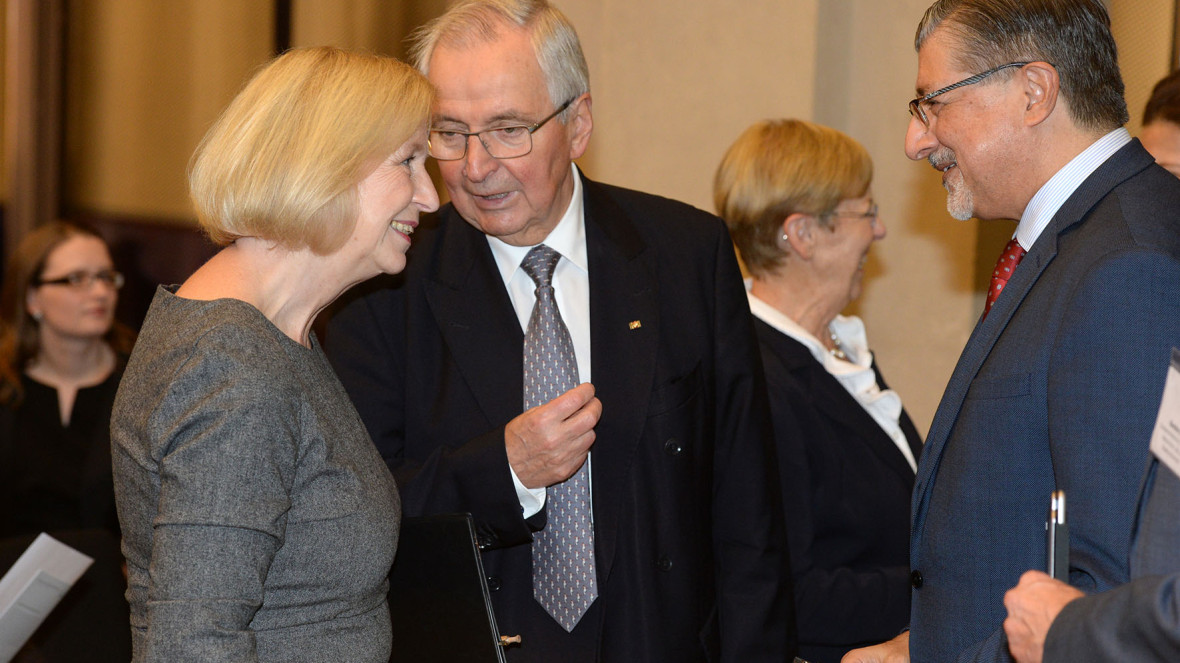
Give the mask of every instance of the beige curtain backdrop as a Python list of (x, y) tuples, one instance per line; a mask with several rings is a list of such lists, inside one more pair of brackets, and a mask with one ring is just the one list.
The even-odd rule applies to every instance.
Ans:
[[(580, 163), (593, 178), (677, 198), (711, 210), (711, 177), (723, 151), (745, 126), (764, 117), (801, 117), (840, 128), (865, 144), (876, 162), (874, 189), (889, 235), (871, 254), (864, 294), (852, 309), (864, 318), (880, 364), (923, 432), (929, 425), (944, 386), (982, 306), (982, 294), (993, 259), (1013, 230), (1011, 222), (957, 222), (947, 215), (938, 176), (926, 164), (909, 162), (902, 150), (916, 68), (912, 33), (929, 0), (554, 0), (577, 24), (590, 63), (596, 124), (590, 151)], [(192, 222), (183, 179), (188, 158), (206, 128), (272, 48), (273, 3), (269, 0), (72, 0), (69, 4), (65, 192), (70, 209)], [(446, 0), (293, 0), (294, 45), (330, 44), (404, 55), (404, 34), (446, 7)], [(1123, 56), (1134, 129), (1151, 84), (1169, 70), (1175, 0), (1113, 0), (1109, 4)]]

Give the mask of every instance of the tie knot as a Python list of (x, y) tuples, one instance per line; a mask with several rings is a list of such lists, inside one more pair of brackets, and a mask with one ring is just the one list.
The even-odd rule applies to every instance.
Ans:
[(554, 269), (561, 256), (557, 251), (545, 245), (541, 244), (531, 249), (522, 262), (521, 267), (538, 287), (545, 287), (550, 285)]
[(1016, 238), (1012, 238), (1007, 244), (997, 262), (996, 272), (1003, 272), (1000, 276), (1006, 280), (1025, 255), (1026, 251), (1022, 248)]
[(985, 318), (1016, 269), (1026, 253), (1014, 237), (1008, 243), (997, 260), (985, 302), (983, 317)]

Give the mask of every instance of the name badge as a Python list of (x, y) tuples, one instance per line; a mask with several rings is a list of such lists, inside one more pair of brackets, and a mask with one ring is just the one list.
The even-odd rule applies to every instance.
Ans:
[(1150, 450), (1160, 462), (1176, 474), (1180, 476), (1180, 350), (1172, 348), (1171, 361), (1163, 392), (1160, 408), (1150, 442)]

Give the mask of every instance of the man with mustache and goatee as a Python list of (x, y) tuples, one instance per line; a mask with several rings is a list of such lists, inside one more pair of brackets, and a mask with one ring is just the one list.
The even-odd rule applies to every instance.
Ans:
[(911, 102), (905, 152), (912, 159), (926, 159), (942, 174), (952, 217), (1018, 220), (1013, 239), (999, 258), (986, 305), (951, 378), (931, 428), (916, 477), (911, 533), (912, 603), (910, 631), (883, 646), (850, 652), (844, 663), (909, 660), (934, 663), (1011, 660), (1004, 632), (1004, 594), (1026, 570), (1044, 568), (1046, 561), (1045, 521), (1051, 490), (1068, 493), (1071, 542), (1069, 582), (1084, 592), (1102, 591), (1129, 580), (1128, 558), (1138, 493), (1172, 347), (1180, 344), (1180, 181), (1163, 169), (1122, 127), (1128, 118), (1109, 18), (1101, 0), (939, 0), (928, 10), (917, 31), (917, 98)]

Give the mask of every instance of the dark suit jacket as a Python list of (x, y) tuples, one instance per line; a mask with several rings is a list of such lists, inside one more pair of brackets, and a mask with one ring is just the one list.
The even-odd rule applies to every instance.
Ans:
[(1070, 583), (1088, 591), (1103, 591), (1128, 580), (1128, 553), (1136, 499), (1172, 346), (1180, 342), (1180, 181), (1158, 166), (1135, 140), (1102, 164), (1066, 201), (1019, 266), (988, 316), (977, 325), (953, 374), (933, 422), (919, 468), (913, 499), (911, 562), (915, 570), (910, 647), (914, 663), (943, 663), (956, 660), (1009, 660), (1001, 626), (1004, 615), (1002, 597), (1026, 569), (1043, 569), (1046, 563), (1045, 522), (1051, 490), (1062, 489), (1068, 494), (1071, 542)]
[(474, 516), (501, 631), (524, 636), (521, 649), (508, 651), (512, 661), (552, 661), (599, 657), (603, 661), (638, 662), (718, 660), (735, 661), (787, 661), (794, 647), (788, 570), (763, 383), (747, 304), (729, 237), (719, 219), (678, 202), (583, 180), (589, 267), (593, 381), (604, 408), (592, 452), (592, 485), (600, 595), (593, 609), (603, 613), (585, 651), (569, 652), (531, 596), (530, 535), (543, 525), (543, 512), (526, 523), (512, 485), (504, 444), (504, 425), (522, 411), (522, 331), (484, 236), (448, 206), (416, 232), (406, 271), (347, 304), (328, 326), (328, 352), (400, 487), (406, 515), (468, 511)]
[[(896, 445), (848, 391), (816, 360), (804, 345), (755, 317), (754, 323), (761, 349), (773, 419), (794, 584), (801, 657), (816, 663), (837, 663), (847, 650), (893, 638), (908, 623), (910, 602), (909, 533), (910, 498), (915, 475)], [(903, 410), (899, 422), (915, 458), (920, 458), (922, 441), (908, 414)], [(878, 371), (877, 385), (887, 388)]]
[(1045, 642), (1044, 659), (1047, 663), (1101, 663), (1107, 661), (1180, 661), (1180, 477), (1153, 458), (1144, 484), (1131, 559), (1132, 582), (1110, 591), (1089, 596), (1068, 604), (1053, 623)]

